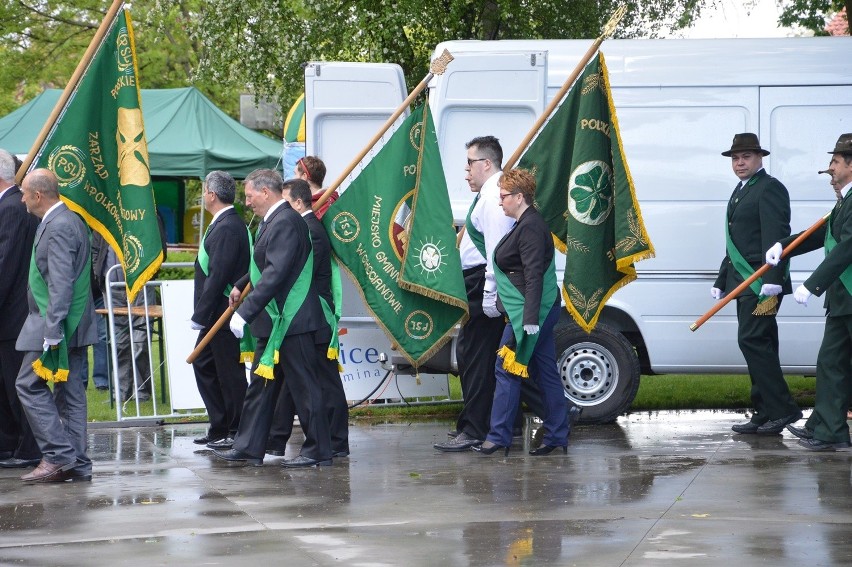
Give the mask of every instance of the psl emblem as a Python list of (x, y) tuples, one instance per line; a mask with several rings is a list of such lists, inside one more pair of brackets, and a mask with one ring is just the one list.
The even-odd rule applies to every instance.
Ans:
[(142, 113), (140, 109), (124, 108), (119, 107), (118, 112), (118, 126), (116, 137), (119, 151), (118, 162), (120, 185), (148, 186), (150, 182), (150, 176), (148, 163), (148, 151), (144, 135)]

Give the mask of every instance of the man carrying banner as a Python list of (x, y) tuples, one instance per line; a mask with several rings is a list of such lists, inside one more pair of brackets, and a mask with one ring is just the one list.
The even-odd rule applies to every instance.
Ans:
[[(458, 362), (464, 405), (457, 421), (456, 435), (447, 441), (435, 444), (434, 448), (447, 452), (465, 451), (482, 443), (488, 434), (495, 387), (495, 366), (498, 348), (505, 326), (504, 319), (497, 308), (497, 290), (493, 266), (493, 251), (497, 244), (511, 228), (515, 221), (505, 215), (500, 207), (498, 182), (502, 174), (503, 151), (498, 139), (493, 136), (483, 136), (472, 139), (467, 145), (466, 181), (476, 195), (467, 216), (464, 235), (459, 247), (469, 307), (469, 320), (462, 326), (458, 339)], [(533, 382), (525, 380), (522, 384), (524, 400), (532, 404), (537, 415), (544, 415), (540, 393)]]
[(281, 464), (286, 467), (326, 466), (333, 464), (327, 422), (322, 415), (321, 389), (316, 378), (315, 334), (325, 323), (317, 294), (312, 285), (313, 255), (309, 229), (301, 217), (282, 197), (283, 181), (277, 172), (265, 168), (250, 173), (245, 182), (246, 205), (263, 218), (257, 233), (249, 273), (237, 283), (230, 296), (231, 306), (238, 302), (242, 289), (251, 282), (253, 289), (231, 317), (230, 327), (235, 336), (242, 338), (247, 322), (257, 342), (251, 381), (247, 390), (239, 428), (231, 450), (213, 452), (216, 456), (229, 461), (245, 462), (257, 466), (262, 465), (273, 415), (283, 381), (287, 380), (305, 437), (300, 455)]
[[(722, 152), (722, 156), (731, 157), (733, 171), (740, 180), (729, 200), (726, 217), (726, 255), (721, 264), (719, 274), (711, 290), (711, 296), (718, 301), (728, 291), (733, 290), (763, 264), (763, 251), (790, 233), (790, 203), (786, 188), (763, 169), (762, 158), (770, 152), (761, 148), (757, 136), (752, 133), (735, 134), (730, 150)], [(792, 292), (786, 260), (765, 274), (737, 298), (738, 343), (748, 366), (752, 386), (751, 395), (754, 411), (750, 421), (732, 426), (733, 431), (743, 434), (778, 434), (787, 425), (801, 418), (802, 414), (791, 395), (781, 369), (778, 351), (778, 330), (775, 316), (784, 294)]]
[[(799, 444), (811, 451), (831, 451), (850, 447), (849, 429), (847, 421), (847, 410), (852, 399), (852, 363), (849, 356), (852, 351), (852, 262), (852, 202), (850, 196), (852, 185), (852, 133), (845, 133), (837, 140), (829, 167), (833, 185), (841, 187), (842, 200), (838, 201), (825, 224), (789, 253), (794, 256), (825, 247), (825, 258), (806, 281), (795, 290), (794, 297), (797, 303), (805, 305), (812, 294), (819, 296), (825, 293), (826, 321), (824, 335), (817, 360), (816, 385), (816, 400), (814, 410), (802, 429), (788, 425), (787, 429), (799, 438)], [(779, 265), (781, 253), (798, 235), (793, 235), (774, 244), (765, 254), (766, 263)]]
[[(337, 331), (339, 315), (338, 308), (342, 300), (340, 289), (339, 275), (333, 269), (330, 243), (325, 229), (311, 209), (312, 195), (308, 182), (300, 178), (284, 181), (283, 195), (286, 201), (302, 216), (309, 228), (314, 254), (313, 285), (319, 296), (326, 324), (316, 334), (316, 356), (317, 360), (316, 375), (322, 391), (323, 408), (321, 414), (327, 419), (334, 458), (349, 456), (348, 430), (348, 407), (344, 387), (339, 373)], [(275, 413), (269, 439), (267, 454), (283, 456), (292, 431), (295, 413), (295, 404), (286, 380)], [(333, 284), (335, 276), (338, 280)]]
[[(23, 201), (28, 211), (41, 219), (36, 235), (30, 267), (28, 300), (29, 312), (15, 347), (25, 353), (16, 384), (22, 406), (43, 456), (37, 467), (20, 478), (26, 482), (90, 481), (92, 464), (86, 453), (87, 433), (87, 402), (82, 373), (86, 347), (97, 342), (95, 315), (90, 286), (90, 235), (85, 223), (60, 200), (57, 179), (50, 170), (36, 168), (23, 181)], [(47, 381), (54, 381), (54, 392), (48, 386)]]
[[(195, 267), (194, 288), (194, 310), (190, 323), (191, 329), (199, 331), (198, 343), (206, 336), (210, 328), (228, 308), (228, 296), (234, 284), (249, 270), (250, 242), (248, 230), (233, 205), (236, 193), (235, 180), (225, 171), (212, 171), (206, 177), (202, 193), (203, 205), (213, 216), (201, 242)], [(221, 328), (193, 362), (193, 368), (199, 392), (207, 410), (210, 425), (206, 435), (193, 440), (197, 444), (204, 444), (215, 449), (230, 448), (238, 428), (247, 386), (244, 365), (241, 361), (239, 340), (226, 328)]]

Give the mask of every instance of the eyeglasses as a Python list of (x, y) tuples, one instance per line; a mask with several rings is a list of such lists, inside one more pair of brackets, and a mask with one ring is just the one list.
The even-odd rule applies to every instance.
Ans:
[(472, 166), (474, 162), (482, 161), (486, 161), (489, 159), (487, 158), (479, 158), (475, 159), (467, 158), (467, 163), (468, 167)]
[(518, 192), (513, 192), (509, 193), (500, 193), (499, 196), (500, 202), (502, 203), (504, 199), (510, 196), (516, 195), (520, 193)]

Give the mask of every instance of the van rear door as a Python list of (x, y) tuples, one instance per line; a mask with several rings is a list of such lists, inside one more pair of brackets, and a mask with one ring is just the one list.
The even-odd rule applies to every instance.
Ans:
[(435, 77), (430, 84), (430, 103), (437, 130), (438, 141), (454, 215), (457, 222), (463, 221), (473, 197), (465, 180), (466, 153), (464, 143), (477, 136), (492, 135), (499, 139), (504, 152), (504, 160), (511, 156), (524, 136), (544, 110), (546, 99), (547, 73), (547, 51), (466, 52), (452, 52), (454, 59), (443, 74)]
[(401, 66), (393, 64), (354, 63), (340, 62), (310, 62), (305, 69), (306, 154), (320, 157), (328, 167), (325, 185), (331, 185), (405, 99), (408, 93)]

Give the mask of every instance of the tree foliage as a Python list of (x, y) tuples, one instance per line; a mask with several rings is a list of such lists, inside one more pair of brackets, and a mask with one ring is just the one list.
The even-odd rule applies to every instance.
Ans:
[[(432, 50), (440, 41), (462, 39), (594, 38), (598, 36), (603, 25), (621, 2), (610, 0), (437, 0), (429, 3), (417, 0), (241, 0), (202, 0), (203, 7), (191, 33), (202, 45), (198, 73), (209, 81), (249, 85), (257, 95), (277, 99), (285, 106), (303, 90), (302, 63), (313, 60), (337, 60), (399, 63), (411, 84), (416, 83), (425, 75)], [(628, 13), (615, 33), (616, 37), (652, 37), (667, 31), (688, 26), (704, 7), (714, 4), (716, 0), (627, 0)]]
[(827, 35), (825, 30), (828, 19), (846, 6), (846, 15), (852, 14), (852, 0), (788, 0), (779, 19), (780, 25), (788, 27), (799, 26), (811, 30), (817, 35)]
[[(64, 88), (109, 8), (112, 0), (77, 0), (62, 2), (39, 0), (7, 0), (0, 3), (0, 57), (3, 61), (0, 71), (0, 117), (48, 88)], [(238, 109), (237, 86), (202, 81), (192, 82), (193, 72), (198, 63), (201, 46), (197, 37), (190, 36), (188, 23), (196, 18), (203, 3), (199, 0), (172, 0), (159, 6), (155, 0), (138, 0), (131, 6), (131, 16), (134, 26), (139, 68), (140, 83), (143, 88), (175, 88), (193, 84), (232, 114)]]

